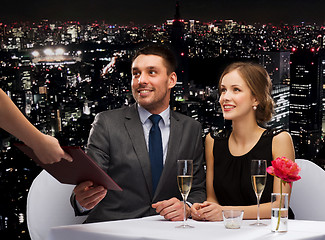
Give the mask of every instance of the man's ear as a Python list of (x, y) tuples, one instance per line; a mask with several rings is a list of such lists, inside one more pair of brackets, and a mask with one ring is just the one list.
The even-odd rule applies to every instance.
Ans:
[(169, 76), (169, 82), (168, 84), (170, 90), (172, 88), (176, 85), (177, 81), (177, 76), (175, 72), (172, 72)]

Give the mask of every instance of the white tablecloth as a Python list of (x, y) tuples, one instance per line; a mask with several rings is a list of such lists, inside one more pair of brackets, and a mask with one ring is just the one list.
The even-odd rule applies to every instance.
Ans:
[(138, 219), (106, 222), (87, 224), (82, 224), (58, 227), (52, 228), (49, 234), (48, 240), (145, 240), (149, 239), (156, 240), (178, 240), (182, 239), (191, 240), (205, 240), (228, 239), (246, 239), (259, 240), (278, 239), (289, 240), (310, 239), (314, 240), (319, 239), (325, 239), (325, 222), (321, 221), (313, 221), (289, 220), (288, 227), (288, 232), (284, 233), (273, 233), (270, 229), (270, 220), (262, 220), (269, 225), (261, 227), (250, 226), (251, 220), (244, 220), (240, 229), (226, 229), (222, 222), (200, 222), (189, 219), (187, 223), (195, 227), (191, 229), (180, 229), (174, 227), (181, 224), (181, 222), (173, 222), (164, 220), (161, 216), (155, 216)]

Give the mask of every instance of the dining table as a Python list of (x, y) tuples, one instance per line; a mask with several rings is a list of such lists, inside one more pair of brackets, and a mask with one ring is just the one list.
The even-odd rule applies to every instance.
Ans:
[(51, 228), (47, 240), (178, 240), (183, 239), (190, 240), (245, 239), (256, 240), (260, 239), (264, 240), (273, 239), (295, 240), (306, 239), (316, 240), (321, 239), (325, 240), (325, 221), (288, 220), (288, 231), (283, 233), (271, 232), (270, 219), (261, 220), (267, 226), (255, 226), (249, 225), (257, 220), (243, 220), (240, 229), (227, 229), (222, 221), (216, 222), (197, 221), (190, 219), (186, 222), (194, 228), (177, 228), (183, 222), (175, 221), (170, 221), (166, 220), (160, 215), (153, 216), (134, 219), (111, 221), (96, 223), (91, 223), (62, 226)]

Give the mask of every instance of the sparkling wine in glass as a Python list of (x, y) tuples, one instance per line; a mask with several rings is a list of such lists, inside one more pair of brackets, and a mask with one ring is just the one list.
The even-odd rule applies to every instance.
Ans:
[(193, 160), (178, 160), (177, 163), (177, 181), (179, 189), (183, 199), (184, 205), (184, 213), (183, 224), (179, 226), (176, 227), (178, 228), (192, 228), (194, 227), (187, 224), (186, 223), (187, 220), (186, 215), (186, 200), (190, 191), (192, 186), (193, 170)]
[(266, 160), (252, 160), (251, 163), (251, 180), (253, 189), (255, 192), (257, 199), (257, 222), (256, 222), (250, 225), (260, 226), (264, 226), (267, 225), (261, 222), (260, 223), (260, 218), (259, 214), (260, 214), (259, 210), (260, 206), (260, 199), (262, 194), (265, 187), (267, 175), (266, 168), (267, 164)]

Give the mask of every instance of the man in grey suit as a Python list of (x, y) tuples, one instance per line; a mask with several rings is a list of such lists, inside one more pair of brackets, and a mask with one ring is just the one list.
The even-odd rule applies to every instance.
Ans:
[[(202, 202), (206, 199), (205, 186), (205, 175), (203, 167), (203, 152), (201, 128), (200, 123), (191, 118), (170, 110), (169, 102), (171, 89), (175, 86), (177, 79), (175, 71), (176, 65), (175, 57), (171, 51), (165, 47), (157, 45), (152, 45), (139, 50), (133, 59), (132, 66), (132, 92), (137, 104), (123, 108), (99, 113), (94, 120), (88, 141), (87, 152), (100, 166), (106, 172), (122, 187), (123, 191), (108, 191), (101, 186), (93, 186), (93, 182), (87, 181), (80, 184), (74, 189), (74, 195), (71, 202), (74, 207), (76, 214), (90, 214), (85, 222), (94, 222), (135, 218), (159, 214), (172, 221), (182, 221), (184, 215), (182, 199), (177, 184), (177, 159), (193, 159), (193, 182), (191, 191), (188, 198), (188, 204), (196, 202)], [(152, 168), (150, 149), (150, 130), (153, 125), (150, 115), (160, 115), (159, 126), (162, 152), (161, 175), (157, 177), (157, 187), (154, 183), (155, 172)], [(188, 216), (190, 212), (190, 207), (186, 206)]]

